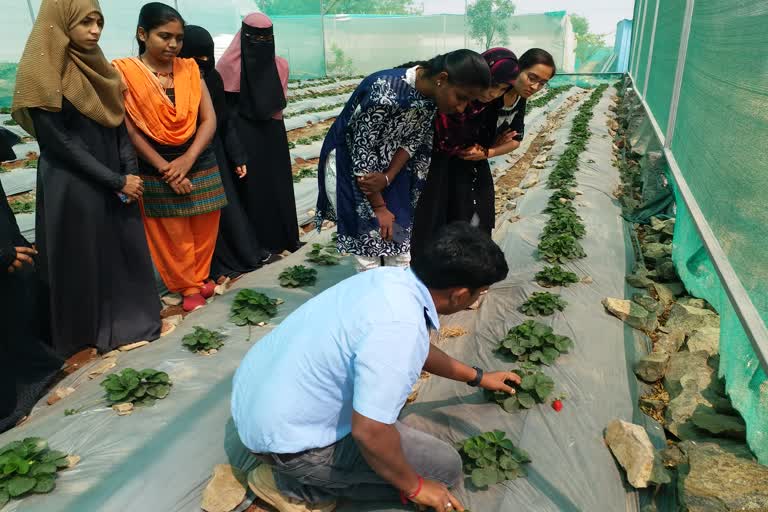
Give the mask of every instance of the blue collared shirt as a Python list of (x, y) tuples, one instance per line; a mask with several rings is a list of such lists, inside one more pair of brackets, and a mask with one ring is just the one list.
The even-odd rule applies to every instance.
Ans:
[(232, 414), (240, 437), (247, 448), (258, 453), (294, 453), (330, 445), (351, 433), (352, 410), (380, 423), (393, 424), (423, 369), (429, 350), (429, 328), (439, 329), (438, 315), (429, 291), (409, 269), (385, 267), (359, 274), (343, 281), (304, 304), (252, 348), (241, 363), (234, 377), (232, 397)]

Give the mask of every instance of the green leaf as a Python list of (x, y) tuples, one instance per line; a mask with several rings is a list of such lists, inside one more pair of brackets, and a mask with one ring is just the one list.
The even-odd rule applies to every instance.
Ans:
[(45, 475), (37, 478), (36, 483), (32, 491), (39, 494), (46, 494), (52, 492), (56, 485), (55, 482), (55, 476), (51, 475)]
[(8, 492), (5, 488), (0, 488), (0, 509), (2, 509), (10, 500), (10, 496)]
[(520, 408), (520, 404), (518, 399), (515, 395), (506, 399), (501, 403), (502, 407), (506, 412), (511, 413), (518, 411)]
[(553, 364), (558, 357), (560, 356), (560, 352), (556, 349), (551, 347), (543, 348), (542, 355), (541, 359), (544, 364), (549, 365)]
[(520, 464), (532, 462), (531, 461), (530, 457), (527, 452), (517, 447), (513, 447), (510, 451), (510, 456), (514, 459)]
[(554, 345), (557, 350), (562, 353), (568, 352), (573, 346), (573, 342), (570, 338), (563, 336), (556, 336), (554, 341)]
[(120, 381), (126, 390), (132, 390), (139, 385), (140, 379), (138, 375), (130, 374), (126, 374), (124, 370), (120, 377)]
[(465, 452), (470, 458), (474, 459), (478, 459), (482, 457), (482, 452), (478, 448), (472, 447), (473, 448), (466, 449)]
[(158, 372), (154, 375), (146, 380), (150, 383), (157, 384), (170, 384), (170, 378), (168, 374), (164, 372)]
[(56, 461), (63, 458), (65, 459), (67, 456), (67, 454), (63, 452), (55, 450), (51, 450), (47, 452), (41, 457), (40, 462), (43, 463), (55, 462)]
[(30, 476), (35, 477), (40, 476), (38, 475), (55, 474), (57, 470), (56, 464), (51, 463), (40, 463), (33, 465), (29, 473)]
[(66, 456), (58, 459), (53, 462), (55, 464), (58, 469), (67, 468), (71, 465), (67, 457)]
[(151, 397), (159, 399), (163, 399), (167, 397), (171, 390), (171, 386), (164, 384), (156, 384), (158, 385), (150, 386), (147, 390), (147, 394)]
[(0, 455), (10, 452), (12, 452), (23, 445), (22, 441), (14, 441), (0, 448)]
[(535, 386), (536, 392), (541, 402), (544, 402), (554, 390), (554, 381), (549, 377), (545, 375), (541, 374), (537, 377), (536, 388)]
[(536, 377), (533, 375), (528, 375), (523, 377), (520, 385), (520, 388), (524, 390), (529, 391), (534, 389), (536, 385)]
[(32, 437), (24, 439), (23, 443), (28, 449), (29, 455), (35, 455), (42, 452), (48, 448), (48, 444), (46, 440), (42, 438), (36, 437)]
[(126, 399), (130, 393), (129, 389), (123, 391), (109, 392), (107, 395), (108, 400), (111, 402), (118, 402), (122, 401)]
[(142, 398), (146, 395), (148, 387), (146, 384), (140, 384), (136, 389), (134, 392), (134, 397), (139, 399)]
[(531, 395), (527, 393), (517, 393), (517, 399), (520, 405), (521, 406), (527, 409), (532, 408), (536, 403), (535, 399)]
[(520, 464), (510, 456), (504, 455), (499, 458), (499, 465), (501, 469), (506, 470), (516, 469)]
[(6, 489), (11, 497), (18, 497), (28, 492), (34, 488), (36, 484), (36, 480), (33, 478), (22, 476), (17, 476), (8, 481)]
[(472, 483), (479, 488), (485, 488), (498, 482), (498, 471), (494, 468), (479, 468), (472, 471), (471, 476)]

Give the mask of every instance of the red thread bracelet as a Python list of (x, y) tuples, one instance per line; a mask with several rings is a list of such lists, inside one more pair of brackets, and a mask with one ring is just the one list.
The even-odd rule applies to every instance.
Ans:
[(416, 490), (411, 495), (407, 495), (402, 490), (400, 493), (401, 501), (403, 505), (407, 505), (409, 501), (410, 501), (417, 497), (421, 491), (423, 486), (424, 480), (422, 476), (418, 475), (418, 486)]

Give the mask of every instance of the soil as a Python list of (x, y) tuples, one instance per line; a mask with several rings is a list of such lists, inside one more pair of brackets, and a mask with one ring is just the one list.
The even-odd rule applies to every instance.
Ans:
[(319, 158), (305, 160), (298, 157), (292, 165), (292, 174), (297, 175), (303, 169), (316, 169), (318, 166)]
[(323, 133), (332, 125), (336, 118), (332, 118), (315, 124), (310, 124), (304, 127), (289, 131), (287, 134), (289, 142), (295, 142), (300, 139), (307, 138)]

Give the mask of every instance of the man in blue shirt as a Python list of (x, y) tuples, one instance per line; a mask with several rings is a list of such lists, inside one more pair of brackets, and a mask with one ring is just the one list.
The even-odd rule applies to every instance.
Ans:
[(446, 226), (409, 269), (385, 267), (362, 273), (343, 281), (304, 304), (250, 350), (235, 373), (232, 398), (232, 413), (241, 441), (266, 463), (249, 474), (249, 484), (256, 494), (281, 512), (332, 511), (337, 497), (370, 501), (402, 498), (438, 511), (465, 510), (448, 488), (462, 488), (462, 459), (451, 445), (397, 422), (398, 416), (422, 370), (484, 389), (514, 393), (507, 381), (520, 382), (512, 372), (487, 373), (457, 361), (429, 343), (429, 330), (439, 328), (438, 314), (451, 314), (466, 309), (492, 284), (505, 278), (508, 268), (502, 251), (487, 235), (463, 222)]

